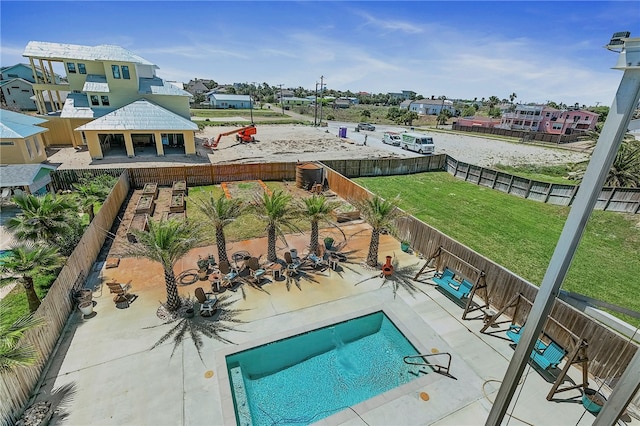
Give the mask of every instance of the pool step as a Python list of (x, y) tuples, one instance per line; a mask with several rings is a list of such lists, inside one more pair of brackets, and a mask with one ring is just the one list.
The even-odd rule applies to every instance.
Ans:
[(230, 369), (230, 374), (236, 405), (237, 418), (240, 426), (252, 426), (252, 419), (251, 415), (243, 377), (241, 367), (237, 366)]

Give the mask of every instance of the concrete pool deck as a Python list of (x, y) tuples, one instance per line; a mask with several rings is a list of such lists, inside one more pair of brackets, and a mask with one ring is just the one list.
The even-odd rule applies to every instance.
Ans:
[[(353, 285), (378, 273), (354, 264), (340, 274), (329, 270), (314, 275), (317, 282), (301, 281), (301, 290), (294, 286), (287, 290), (284, 281), (271, 281), (262, 286), (266, 292), (247, 287), (245, 300), (240, 292), (224, 292), (236, 300), (234, 308), (245, 309), (239, 316), (245, 323), (235, 325), (236, 331), (222, 333), (234, 345), (204, 338), (201, 360), (192, 342), (187, 339), (170, 357), (174, 347), (171, 339), (153, 350), (149, 350), (168, 329), (155, 314), (160, 302), (165, 300), (164, 278), (160, 266), (146, 260), (124, 258), (117, 268), (99, 270), (88, 284), (94, 288), (95, 315), (85, 319), (79, 311), (73, 313), (44, 378), (38, 400), (46, 400), (50, 392), (67, 384), (74, 384), (75, 396), (61, 413), (65, 420), (54, 420), (52, 424), (81, 425), (193, 425), (204, 424), (227, 425), (235, 423), (224, 358), (226, 354), (382, 308), (420, 350), (452, 352), (451, 373), (457, 380), (433, 373), (320, 421), (325, 425), (409, 425), (426, 424), (449, 425), (474, 425), (484, 423), (513, 351), (502, 332), (491, 335), (478, 333), (483, 324), (481, 313), (469, 320), (461, 320), (463, 309), (427, 282), (418, 283), (419, 292), (413, 297), (400, 288), (395, 299), (389, 283), (382, 287), (379, 278)], [(523, 387), (509, 424), (571, 424), (588, 425), (595, 417), (583, 409), (579, 390), (564, 392), (551, 402), (545, 398), (552, 385), (532, 368), (526, 368)], [(117, 308), (104, 282), (111, 279), (132, 283), (137, 298), (126, 310)], [(414, 265), (421, 266), (425, 261), (400, 251), (398, 241), (387, 235), (382, 235), (378, 257), (396, 254), (401, 266)], [(366, 256), (370, 233), (358, 232), (364, 225), (344, 227), (350, 237), (347, 249), (356, 250), (360, 260)], [(266, 252), (265, 238), (229, 244), (228, 252), (246, 250), (255, 255)], [(198, 256), (216, 252), (214, 247), (204, 247), (193, 251), (176, 266), (176, 273), (193, 267)], [(182, 295), (193, 294), (196, 287), (208, 288), (208, 281), (178, 287)], [(307, 244), (307, 236), (286, 236), (291, 246), (301, 248)], [(580, 371), (572, 367), (569, 375), (578, 382)], [(419, 398), (422, 391), (429, 395), (428, 402)], [(629, 424), (640, 424), (636, 419)]]

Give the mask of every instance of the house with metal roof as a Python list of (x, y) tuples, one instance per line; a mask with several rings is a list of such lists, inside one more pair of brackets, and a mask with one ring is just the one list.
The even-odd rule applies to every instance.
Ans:
[(187, 139), (184, 135), (190, 135), (198, 130), (198, 126), (190, 120), (177, 115), (166, 109), (145, 99), (140, 99), (77, 128), (76, 130), (85, 134), (90, 155), (94, 159), (102, 159), (106, 153), (119, 147), (124, 149), (128, 157), (134, 157), (137, 151), (144, 151), (147, 147), (156, 150), (156, 154), (160, 156), (165, 155), (165, 151), (172, 148), (183, 150), (187, 143), (194, 144), (193, 139)]
[(0, 102), (4, 107), (17, 110), (32, 111), (36, 110), (36, 103), (30, 98), (34, 95), (32, 87), (32, 83), (21, 78), (12, 78), (5, 80), (0, 80)]
[(0, 188), (2, 189), (3, 197), (9, 197), (17, 194), (21, 192), (25, 192), (29, 194), (43, 194), (51, 189), (49, 184), (51, 183), (50, 172), (57, 169), (55, 166), (42, 164), (24, 164), (20, 165), (0, 165)]
[[(0, 80), (8, 80), (14, 78), (21, 78), (32, 83), (35, 83), (35, 80), (33, 72), (30, 66), (22, 63), (19, 63), (14, 65), (2, 67), (0, 69)], [(38, 77), (42, 77), (42, 71), (37, 67), (36, 72)]]
[[(190, 121), (189, 100), (192, 94), (156, 76), (157, 65), (119, 46), (109, 45), (88, 46), (34, 41), (30, 41), (22, 55), (27, 57), (33, 70), (37, 65), (44, 69), (53, 69), (53, 64), (62, 65), (66, 72), (66, 82), (56, 82), (45, 73), (42, 81), (33, 85), (38, 111), (41, 115), (47, 115), (47, 125), (52, 131), (46, 135), (45, 142), (49, 145), (89, 145), (92, 158), (97, 159), (117, 152), (135, 156), (134, 142), (126, 139), (128, 134), (151, 134), (146, 127), (122, 129), (122, 121), (115, 122), (111, 120), (102, 121), (100, 133), (84, 131), (92, 129), (88, 124), (107, 115), (120, 117), (131, 112), (137, 115), (124, 121), (134, 126), (145, 122), (139, 117), (155, 117), (160, 107), (164, 112), (160, 115), (168, 121), (162, 130), (171, 130), (176, 121)], [(195, 154), (195, 132), (197, 126), (185, 126), (179, 131), (182, 150), (181, 154)], [(128, 149), (122, 151), (105, 149), (110, 145), (103, 145), (103, 149), (96, 149), (102, 140), (113, 139), (110, 135), (117, 135), (122, 147)], [(55, 112), (49, 114), (46, 107), (46, 98), (53, 104)], [(156, 155), (164, 155), (168, 151), (159, 149)], [(104, 128), (104, 123), (112, 123), (114, 128)], [(60, 94), (68, 92), (65, 100)], [(148, 102), (137, 103), (140, 99)], [(145, 107), (149, 111), (141, 111)]]
[(28, 164), (41, 163), (47, 159), (45, 148), (41, 135), (49, 130), (38, 125), (45, 123), (47, 120), (3, 109), (0, 109), (0, 162), (4, 164)]
[(217, 93), (211, 91), (206, 94), (206, 98), (209, 103), (213, 108), (222, 109), (249, 109), (253, 106), (251, 105), (252, 100), (249, 95), (241, 95)]

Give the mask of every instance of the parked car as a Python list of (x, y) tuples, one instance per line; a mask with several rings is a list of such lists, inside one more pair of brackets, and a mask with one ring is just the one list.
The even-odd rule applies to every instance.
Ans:
[(375, 131), (375, 126), (371, 125), (373, 124), (365, 123), (360, 123), (357, 125), (357, 129), (360, 130)]
[(385, 132), (383, 136), (383, 143), (388, 144), (395, 146), (400, 146), (401, 140), (400, 134), (395, 132)]

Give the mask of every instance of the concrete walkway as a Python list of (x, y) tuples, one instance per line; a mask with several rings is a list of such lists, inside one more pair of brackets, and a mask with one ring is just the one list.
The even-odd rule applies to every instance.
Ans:
[[(160, 266), (149, 261), (124, 258), (117, 268), (103, 270), (99, 279), (89, 284), (94, 288), (95, 314), (90, 319), (74, 312), (48, 370), (38, 400), (46, 399), (51, 391), (67, 384), (75, 385), (76, 396), (65, 411), (64, 425), (158, 425), (235, 424), (235, 416), (224, 356), (240, 350), (378, 310), (383, 310), (420, 351), (452, 353), (451, 373), (456, 379), (430, 374), (324, 419), (319, 424), (368, 425), (476, 425), (484, 422), (513, 352), (502, 332), (490, 335), (478, 333), (483, 324), (481, 312), (471, 320), (461, 320), (462, 308), (426, 281), (418, 283), (419, 293), (413, 298), (401, 288), (394, 298), (390, 283), (381, 287), (382, 279), (376, 278), (358, 285), (353, 284), (378, 273), (354, 263), (340, 273), (328, 270), (314, 275), (317, 282), (300, 282), (301, 290), (293, 285), (288, 291), (284, 281), (269, 280), (263, 287), (264, 291), (248, 288), (244, 300), (241, 291), (223, 293), (236, 301), (234, 307), (245, 310), (238, 316), (244, 323), (235, 325), (236, 330), (222, 334), (234, 344), (225, 344), (212, 339), (204, 339), (200, 358), (191, 341), (187, 340), (175, 350), (171, 340), (149, 350), (168, 329), (155, 315), (160, 301), (165, 300), (164, 279)], [(523, 388), (512, 414), (511, 425), (591, 424), (594, 418), (580, 403), (580, 391), (568, 391), (552, 402), (545, 399), (551, 385), (532, 369), (527, 369)], [(138, 298), (126, 309), (117, 309), (104, 282), (111, 279), (131, 283)], [(399, 250), (399, 243), (388, 235), (382, 235), (379, 256), (396, 254), (401, 267), (422, 266), (423, 260)], [(356, 234), (365, 224), (345, 228), (351, 237), (347, 249), (356, 250), (360, 260), (366, 255), (369, 233)], [(266, 240), (258, 239), (229, 245), (229, 253), (245, 249), (255, 255), (266, 252)], [(175, 267), (177, 272), (195, 267), (197, 256), (215, 252), (215, 247), (205, 247), (193, 251)], [(308, 236), (287, 236), (291, 246), (301, 248), (307, 243)], [(193, 294), (196, 287), (209, 283), (198, 282), (180, 288), (181, 294)], [(573, 368), (570, 375), (577, 381), (580, 372)], [(424, 392), (430, 396), (426, 402), (421, 396)], [(288, 248), (279, 247), (280, 254)]]

